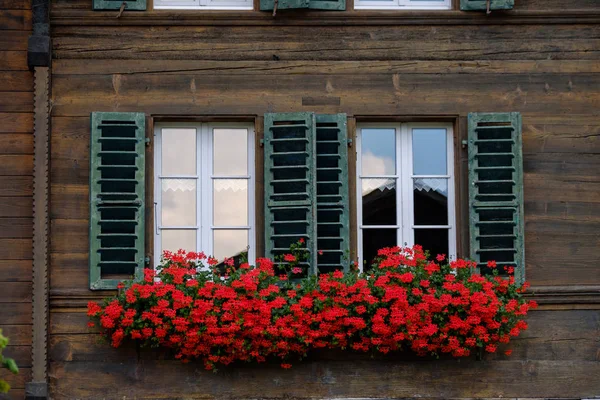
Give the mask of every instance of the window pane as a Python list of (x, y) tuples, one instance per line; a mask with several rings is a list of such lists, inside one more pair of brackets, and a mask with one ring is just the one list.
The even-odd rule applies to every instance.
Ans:
[(213, 230), (213, 256), (219, 260), (222, 260), (226, 257), (233, 257), (247, 251), (248, 243), (248, 230)]
[(183, 249), (187, 251), (196, 251), (196, 230), (161, 230), (162, 250), (176, 251), (180, 249)]
[(362, 256), (363, 264), (363, 271), (367, 271), (371, 269), (372, 264), (377, 255), (379, 249), (387, 247), (392, 247), (397, 245), (397, 229), (362, 229), (363, 237), (363, 252)]
[(396, 170), (395, 166), (396, 160), (395, 129), (391, 128), (382, 129), (381, 128), (361, 129), (361, 175), (396, 175)]
[(447, 146), (446, 142), (447, 132), (445, 128), (436, 128), (428, 129), (412, 128), (413, 154), (413, 173), (416, 175), (447, 175)]
[(413, 192), (414, 198), (414, 225), (448, 225), (448, 181), (444, 178), (434, 178), (432, 179), (414, 179), (414, 188)]
[(214, 226), (248, 226), (248, 181), (245, 179), (215, 179), (213, 182), (213, 208), (214, 212), (213, 219)]
[(216, 175), (247, 175), (248, 153), (248, 134), (247, 129), (219, 129), (215, 128), (213, 131), (213, 173)]
[(396, 200), (397, 196), (396, 187), (396, 179), (361, 179), (362, 205), (362, 225), (397, 225), (397, 207)]
[(162, 220), (161, 224), (164, 226), (196, 226), (196, 179), (162, 179), (161, 208)]
[(161, 159), (162, 168), (161, 173), (164, 176), (181, 175), (196, 175), (196, 129), (192, 128), (166, 128), (161, 130), (162, 134)]
[(439, 254), (443, 254), (447, 256), (449, 247), (448, 240), (448, 229), (414, 229), (414, 237), (415, 239), (414, 243), (422, 246), (424, 250), (429, 251), (430, 257), (435, 257)]

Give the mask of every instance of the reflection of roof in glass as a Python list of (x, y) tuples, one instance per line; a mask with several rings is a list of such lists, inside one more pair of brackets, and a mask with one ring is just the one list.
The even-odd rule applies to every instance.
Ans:
[[(433, 191), (437, 192), (447, 198), (448, 192), (447, 184), (448, 180), (444, 178), (418, 178), (414, 180), (415, 189), (428, 192)], [(363, 182), (362, 195), (363, 197), (367, 196), (372, 192), (376, 190), (382, 191), (387, 190), (391, 190), (395, 188), (395, 179), (365, 179)]]

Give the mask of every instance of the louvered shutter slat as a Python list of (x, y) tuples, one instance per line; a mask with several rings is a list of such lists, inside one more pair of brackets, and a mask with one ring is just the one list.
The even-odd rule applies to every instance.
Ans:
[(265, 156), (264, 160), (265, 188), (265, 213), (266, 221), (265, 234), (266, 256), (274, 259), (288, 253), (290, 245), (303, 238), (310, 255), (304, 266), (307, 271), (309, 267), (314, 267), (316, 227), (315, 220), (315, 193), (313, 188), (315, 179), (314, 158), (315, 153), (314, 128), (314, 113), (272, 113), (265, 115), (264, 140)]
[(349, 207), (347, 131), (346, 114), (316, 114), (316, 151), (317, 215), (317, 266), (319, 273), (326, 273), (335, 270), (342, 270), (348, 268), (349, 240)]
[(524, 277), (524, 270), (523, 183), (522, 157), (521, 118), (519, 113), (471, 113), (469, 117), (469, 183), (471, 258), (476, 261), (481, 271), (487, 274), (487, 261), (496, 261), (499, 266), (514, 266), (517, 280), (522, 281)]
[(89, 260), (91, 289), (114, 289), (121, 280), (143, 278), (144, 254), (145, 139), (145, 116), (141, 113), (110, 113), (94, 112), (91, 117), (90, 170), (90, 251)]
[[(306, 9), (329, 10), (346, 10), (346, 0), (277, 0), (277, 10), (294, 9)], [(275, 0), (260, 0), (260, 10), (265, 11), (272, 11), (275, 6)]]

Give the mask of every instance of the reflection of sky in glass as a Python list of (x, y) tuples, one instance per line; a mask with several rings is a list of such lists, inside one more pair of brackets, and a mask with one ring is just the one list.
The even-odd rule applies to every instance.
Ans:
[(248, 181), (244, 179), (218, 179), (213, 182), (213, 224), (217, 226), (246, 226), (248, 223)]
[(162, 179), (162, 193), (161, 200), (162, 226), (196, 226), (196, 181), (192, 179)]
[(248, 245), (248, 230), (215, 230), (213, 236), (213, 247), (214, 249), (213, 256), (219, 260), (222, 260), (226, 257), (232, 257), (243, 251), (245, 251)]
[(418, 175), (447, 175), (447, 155), (446, 140), (447, 134), (445, 128), (430, 128), (426, 129), (414, 128), (412, 131), (413, 153), (413, 174)]
[(362, 175), (393, 175), (396, 173), (395, 168), (396, 151), (395, 138), (395, 129), (391, 128), (383, 129), (376, 128), (372, 129), (361, 129), (361, 155)]
[(161, 159), (162, 169), (161, 174), (165, 176), (172, 175), (196, 175), (196, 129), (192, 128), (166, 128), (162, 130), (162, 140)]
[(213, 131), (213, 162), (214, 166), (213, 173), (216, 175), (247, 175), (248, 138), (247, 129), (215, 129)]
[(161, 233), (162, 246), (162, 250), (176, 251), (180, 249), (183, 249), (187, 251), (196, 251), (196, 230), (162, 230)]

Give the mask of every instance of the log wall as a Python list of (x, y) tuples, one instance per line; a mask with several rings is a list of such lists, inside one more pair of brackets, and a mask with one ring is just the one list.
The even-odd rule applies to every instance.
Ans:
[(4, 351), (4, 355), (15, 359), (20, 368), (20, 374), (16, 376), (7, 373), (5, 369), (0, 369), (0, 377), (6, 379), (13, 388), (8, 398), (24, 398), (25, 382), (30, 381), (31, 369), (31, 336), (32, 244), (33, 126), (33, 75), (27, 68), (27, 40), (32, 28), (30, 2), (26, 0), (0, 0), (0, 328), (10, 340), (8, 348)]
[[(517, 0), (515, 11), (488, 16), (458, 12), (381, 12), (279, 13), (274, 21), (268, 12), (126, 12), (117, 20), (115, 12), (91, 13), (91, 0), (54, 0), (52, 4), (53, 40), (51, 170), (51, 272), (49, 350), (51, 391), (54, 399), (141, 398), (244, 398), (435, 397), (439, 398), (506, 397), (586, 397), (600, 394), (600, 382), (589, 377), (600, 376), (600, 39), (600, 7), (596, 0)], [(515, 343), (513, 356), (490, 356), (483, 360), (416, 360), (404, 355), (373, 360), (345, 354), (319, 354), (286, 372), (273, 365), (234, 367), (215, 374), (203, 371), (200, 364), (183, 365), (160, 352), (111, 349), (86, 328), (85, 302), (107, 294), (88, 291), (89, 145), (89, 113), (93, 111), (140, 111), (152, 116), (260, 116), (266, 112), (311, 111), (323, 113), (347, 112), (352, 123), (374, 117), (444, 117), (456, 121), (460, 213), (466, 217), (466, 152), (459, 144), (466, 135), (466, 117), (468, 112), (519, 111), (523, 116), (526, 276), (543, 306), (529, 317), (531, 328)], [(460, 240), (462, 255), (466, 255), (466, 240)], [(467, 228), (463, 222), (460, 237), (465, 238)]]

